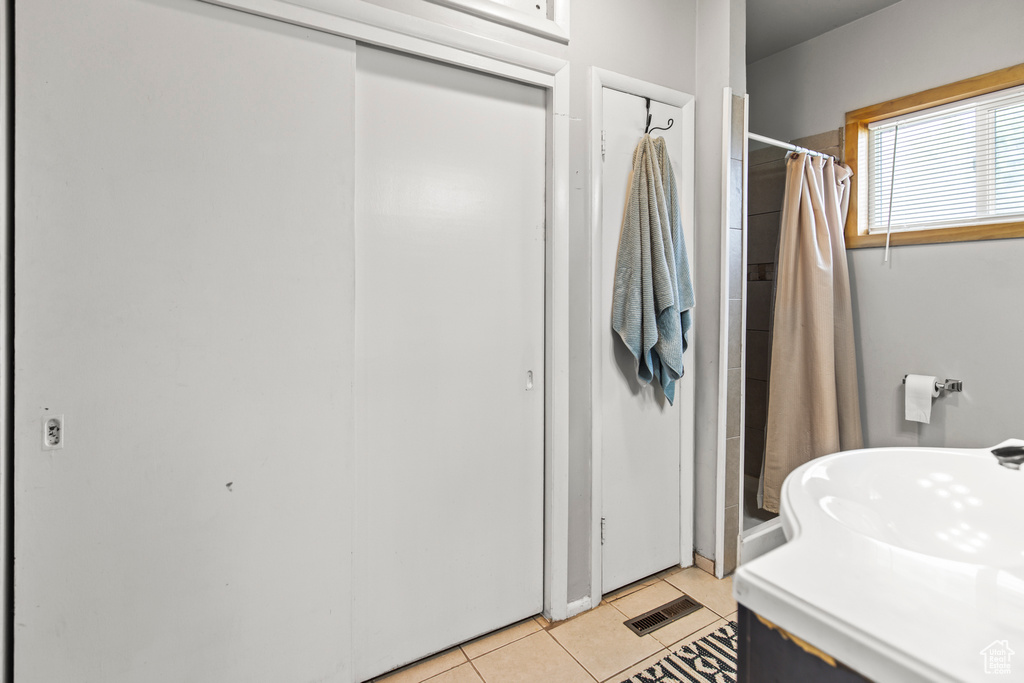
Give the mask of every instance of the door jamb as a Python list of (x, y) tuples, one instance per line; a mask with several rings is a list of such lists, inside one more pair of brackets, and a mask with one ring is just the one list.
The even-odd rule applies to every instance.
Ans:
[(0, 374), (0, 478), (0, 545), (2, 556), (0, 568), (0, 639), (2, 650), (0, 657), (0, 682), (13, 681), (13, 455), (14, 451), (13, 418), (14, 399), (13, 382), (14, 373), (13, 356), (14, 275), (13, 260), (13, 189), (14, 185), (13, 138), (13, 105), (14, 97), (13, 74), (13, 2), (4, 2), (0, 12), (0, 104), (2, 123), (2, 151), (0, 177), (0, 219), (4, 223), (0, 258), (3, 264), (0, 285)]

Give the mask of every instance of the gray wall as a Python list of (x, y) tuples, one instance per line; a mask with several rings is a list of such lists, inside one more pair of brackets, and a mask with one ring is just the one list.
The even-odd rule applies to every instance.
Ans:
[[(849, 252), (866, 446), (898, 445), (982, 446), (1024, 433), (1024, 408), (1016, 386), (1024, 375), (1024, 359), (1019, 342), (1024, 332), (1020, 301), (1024, 291), (1020, 265), (1024, 259), (1024, 239), (895, 247), (887, 264), (880, 249), (860, 249)], [(903, 0), (891, 7), (750, 65), (748, 72), (752, 131), (787, 140), (842, 126), (847, 111), (1024, 62), (1024, 4), (1017, 0), (986, 0), (978, 4), (955, 0)], [(904, 422), (902, 378), (905, 373), (931, 374), (964, 380), (965, 393), (936, 399), (931, 425)]]

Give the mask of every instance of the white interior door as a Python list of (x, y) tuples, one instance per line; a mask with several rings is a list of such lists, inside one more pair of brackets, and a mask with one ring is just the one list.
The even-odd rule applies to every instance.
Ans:
[(543, 598), (544, 352), (545, 91), (534, 87), (361, 45), (356, 56), (356, 403), (357, 496), (354, 600), (356, 669), (359, 681), (541, 611)]
[[(602, 172), (602, 230), (597, 247), (600, 291), (596, 313), (600, 318), (597, 350), (599, 354), (600, 402), (595, 419), (601, 419), (602, 515), (603, 532), (602, 567), (602, 592), (607, 592), (681, 562), (681, 457), (693, 455), (682, 451), (682, 418), (684, 411), (693, 409), (682, 382), (677, 390), (676, 406), (669, 406), (659, 386), (640, 386), (636, 379), (633, 358), (611, 328), (611, 308), (617, 248), (630, 181), (633, 151), (643, 135), (646, 116), (645, 99), (609, 88), (603, 88), (603, 129), (606, 143)], [(678, 184), (686, 181), (681, 155), (685, 119), (682, 108), (652, 101), (652, 126), (664, 126), (671, 117), (677, 122), (671, 129), (655, 133), (666, 138)], [(688, 368), (693, 354), (688, 350), (683, 364)], [(687, 236), (692, 240), (692, 227)]]

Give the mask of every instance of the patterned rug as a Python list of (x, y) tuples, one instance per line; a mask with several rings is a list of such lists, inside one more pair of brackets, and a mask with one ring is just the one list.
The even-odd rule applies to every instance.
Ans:
[(737, 622), (731, 622), (717, 630), (685, 646), (661, 660), (646, 670), (633, 676), (621, 683), (652, 683), (675, 682), (700, 683), (734, 683), (737, 679)]

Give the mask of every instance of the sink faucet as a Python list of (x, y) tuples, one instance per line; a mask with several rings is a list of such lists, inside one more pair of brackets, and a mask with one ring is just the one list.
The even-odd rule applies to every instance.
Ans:
[(992, 454), (996, 457), (1000, 465), (1012, 469), (1019, 469), (1024, 462), (1024, 446), (1007, 446), (1003, 447), (992, 449)]

